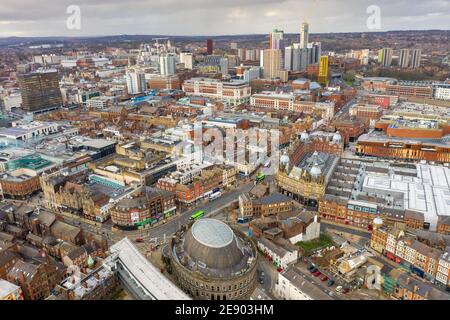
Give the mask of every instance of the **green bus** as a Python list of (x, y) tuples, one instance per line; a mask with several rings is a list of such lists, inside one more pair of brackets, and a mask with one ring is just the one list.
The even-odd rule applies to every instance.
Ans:
[(197, 220), (201, 218), (204, 214), (206, 212), (202, 211), (199, 211), (197, 212), (190, 217), (190, 220)]
[(259, 174), (258, 174), (256, 178), (256, 182), (260, 182), (264, 180), (265, 178), (265, 174), (261, 173)]

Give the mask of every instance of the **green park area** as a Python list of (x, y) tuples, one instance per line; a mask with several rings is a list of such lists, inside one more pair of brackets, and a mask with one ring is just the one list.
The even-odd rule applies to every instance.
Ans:
[(309, 241), (301, 241), (296, 243), (296, 245), (304, 250), (304, 255), (307, 256), (314, 252), (315, 250), (329, 246), (334, 245), (330, 236), (325, 234), (321, 234), (319, 238)]

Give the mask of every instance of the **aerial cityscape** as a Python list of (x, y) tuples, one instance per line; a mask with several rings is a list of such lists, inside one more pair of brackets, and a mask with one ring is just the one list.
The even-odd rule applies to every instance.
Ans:
[[(374, 5), (364, 2), (353, 21), (343, 10), (359, 9), (359, 1), (342, 0), (343, 9), (325, 0), (299, 1), (282, 17), (290, 2), (260, 1), (193, 1), (199, 6), (197, 19), (183, 17), (197, 12), (180, 1), (153, 2), (147, 26), (143, 23), (145, 1), (133, 1), (137, 12), (113, 1), (95, 4), (62, 4), (43, 13), (38, 1), (29, 1), (34, 17), (9, 0), (0, 6), (0, 49), (0, 300), (249, 300), (261, 302), (283, 300), (450, 300), (450, 0), (434, 4), (419, 4), (410, 11), (384, 0)], [(223, 12), (213, 18), (208, 9)], [(98, 10), (98, 21), (91, 20), (94, 11)]]

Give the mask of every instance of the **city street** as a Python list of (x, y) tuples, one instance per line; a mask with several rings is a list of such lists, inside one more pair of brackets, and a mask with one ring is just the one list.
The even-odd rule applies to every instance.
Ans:
[(223, 196), (206, 204), (202, 204), (192, 209), (183, 212), (175, 218), (161, 225), (147, 229), (142, 230), (126, 231), (119, 230), (112, 233), (112, 238), (114, 242), (119, 240), (126, 236), (133, 237), (141, 237), (146, 241), (155, 239), (156, 238), (159, 240), (164, 239), (164, 236), (169, 237), (181, 226), (187, 224), (191, 215), (198, 211), (205, 211), (204, 217), (211, 217), (227, 207), (234, 201), (237, 200), (240, 194), (250, 191), (254, 185), (253, 181), (252, 181), (240, 186), (233, 190), (223, 194)]

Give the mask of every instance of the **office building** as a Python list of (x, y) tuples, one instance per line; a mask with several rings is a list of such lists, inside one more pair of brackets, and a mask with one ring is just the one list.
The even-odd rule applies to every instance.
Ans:
[(212, 55), (213, 53), (213, 40), (211, 39), (207, 39), (207, 53), (208, 55)]
[(321, 56), (320, 61), (319, 67), (319, 71), (318, 82), (325, 85), (328, 83), (328, 56)]
[(182, 89), (185, 91), (187, 96), (200, 96), (208, 98), (220, 100), (231, 105), (238, 105), (250, 102), (251, 88), (248, 83), (242, 80), (220, 81), (216, 79), (204, 78), (191, 78), (183, 83)]
[(248, 49), (246, 50), (245, 51), (245, 60), (255, 61), (257, 60), (256, 58), (257, 54), (257, 50), (253, 49)]
[(285, 69), (289, 71), (292, 71), (293, 69), (293, 47), (291, 46), (285, 48), (285, 56), (284, 60), (285, 64)]
[(258, 66), (254, 67), (253, 67), (244, 71), (243, 78), (247, 83), (250, 83), (252, 80), (259, 79), (261, 74), (261, 67), (256, 67)]
[(245, 61), (246, 59), (246, 50), (243, 48), (239, 48), (238, 51), (238, 56), (240, 61)]
[(272, 49), (280, 49), (280, 50), (284, 48), (284, 32), (281, 30), (273, 29), (273, 30), (269, 35), (269, 48)]
[(274, 29), (269, 35), (269, 49), (280, 50), (281, 52), (280, 57), (279, 55), (280, 64), (281, 69), (284, 65), (284, 53), (285, 45), (284, 36), (284, 32), (281, 30)]
[(393, 50), (392, 48), (384, 48), (379, 51), (379, 62), (381, 65), (386, 67), (391, 65), (392, 62)]
[(308, 62), (308, 49), (302, 49), (299, 44), (293, 44), (292, 46), (288, 47), (285, 48), (285, 65), (284, 69), (288, 70), (289, 71), (298, 71), (306, 69)]
[(314, 64), (319, 63), (322, 51), (321, 50), (321, 43), (319, 42), (308, 43), (308, 64)]
[(183, 63), (186, 69), (193, 69), (193, 53), (184, 51), (180, 53), (180, 63)]
[(221, 58), (219, 63), (220, 65), (220, 72), (223, 74), (221, 75), (226, 75), (228, 74), (229, 62), (228, 58)]
[(441, 100), (445, 100), (450, 101), (450, 83), (438, 83), (433, 85), (433, 95), (434, 99)]
[(22, 108), (27, 111), (36, 112), (58, 108), (63, 104), (61, 91), (59, 85), (59, 79), (57, 71), (53, 69), (41, 69), (41, 70), (26, 74), (19, 74), (18, 77), (22, 98)]
[(279, 71), (281, 68), (281, 50), (277, 49), (265, 49), (263, 55), (263, 67), (264, 69), (263, 74), (265, 79), (275, 79), (279, 77)]
[(165, 76), (174, 75), (176, 72), (175, 54), (169, 53), (164, 55), (160, 56), (160, 75)]
[(301, 24), (300, 37), (300, 48), (305, 49), (308, 47), (309, 39), (309, 27), (308, 23), (304, 22)]
[(143, 92), (147, 89), (147, 85), (144, 73), (138, 71), (130, 70), (125, 76), (126, 81), (127, 85), (128, 94), (138, 94)]

